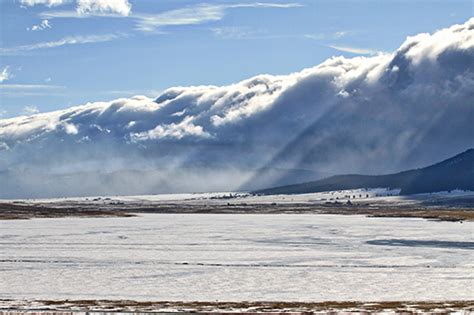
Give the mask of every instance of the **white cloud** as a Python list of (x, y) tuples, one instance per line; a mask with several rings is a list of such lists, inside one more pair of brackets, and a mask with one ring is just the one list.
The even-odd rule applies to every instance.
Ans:
[(65, 122), (63, 125), (64, 129), (66, 133), (66, 134), (71, 135), (77, 135), (79, 131), (78, 130), (78, 129), (74, 124)]
[(235, 4), (230, 4), (226, 5), (222, 4), (217, 5), (205, 4), (201, 4), (163, 12), (159, 14), (149, 15), (142, 14), (131, 16), (138, 19), (136, 29), (146, 32), (156, 31), (159, 27), (178, 25), (193, 25), (206, 23), (220, 20), (225, 16), (227, 9), (250, 8), (277, 8), (284, 9), (300, 7), (303, 5), (296, 3), (286, 3), (281, 4), (275, 3), (240, 3)]
[[(44, 5), (49, 7), (53, 7), (69, 3), (75, 1), (76, 3), (76, 14), (72, 11), (59, 11), (69, 15), (75, 15), (70, 17), (89, 16), (102, 15), (117, 14), (123, 16), (127, 16), (130, 14), (132, 6), (128, 0), (19, 0), (21, 5), (25, 6)], [(47, 16), (48, 12), (41, 14)], [(54, 15), (54, 12), (50, 13)]]
[[(474, 146), (474, 113), (472, 109), (472, 92), (474, 88), (474, 18), (462, 25), (456, 25), (430, 35), (426, 34), (409, 38), (394, 53), (355, 58), (333, 57), (312, 68), (283, 76), (261, 75), (226, 86), (207, 86), (173, 87), (164, 91), (155, 99), (142, 96), (87, 104), (53, 112), (0, 120), (0, 139), (9, 149), (0, 161), (0, 170), (19, 169), (36, 165), (43, 171), (61, 167), (69, 170), (75, 165), (74, 171), (108, 168), (115, 157), (122, 159), (116, 165), (118, 170), (143, 169), (164, 169), (163, 181), (153, 187), (180, 187), (186, 179), (175, 180), (179, 171), (193, 177), (207, 168), (206, 185), (211, 185), (216, 171), (235, 185), (231, 188), (238, 189), (249, 180), (270, 186), (276, 181), (258, 170), (264, 169), (295, 170), (307, 169), (328, 172), (388, 172), (430, 164)], [(245, 178), (234, 179), (236, 173), (247, 174)], [(202, 189), (203, 182), (188, 187)], [(34, 190), (24, 188), (25, 194)], [(79, 139), (89, 139), (79, 144)]]
[(123, 16), (127, 16), (130, 14), (132, 5), (130, 4), (128, 0), (77, 0), (77, 12), (82, 15), (93, 14), (106, 14), (110, 13), (115, 14), (113, 13), (119, 14)]
[(353, 54), (372, 55), (380, 52), (370, 49), (353, 47), (347, 46), (332, 45), (328, 45), (326, 46), (335, 49), (339, 51), (348, 52)]
[(34, 25), (30, 28), (26, 29), (28, 30), (35, 31), (39, 31), (47, 29), (50, 29), (52, 27), (50, 23), (47, 19), (43, 20), (42, 20), (40, 24), (36, 25)]
[(225, 7), (221, 6), (211, 5), (204, 4), (206, 5), (199, 5), (167, 11), (162, 13), (153, 15), (151, 14), (145, 14), (135, 15), (134, 17), (138, 19), (136, 29), (146, 32), (155, 31), (157, 28), (165, 26), (182, 25), (187, 25), (200, 24), (208, 22), (221, 20), (224, 15)]
[(38, 113), (39, 113), (39, 111), (37, 107), (35, 106), (25, 106), (23, 109), (23, 113), (26, 115), (31, 116), (29, 115), (34, 115)]
[(9, 68), (7, 65), (0, 73), (0, 83), (1, 83), (8, 80), (11, 76), (10, 71), (9, 73)]
[(87, 44), (92, 43), (105, 42), (114, 40), (119, 38), (123, 36), (122, 34), (106, 34), (104, 35), (97, 35), (75, 36), (69, 36), (56, 41), (42, 42), (33, 44), (10, 47), (0, 48), (0, 55), (13, 55), (29, 51), (59, 47), (67, 45)]
[[(135, 133), (130, 134), (132, 141), (143, 141), (161, 139), (175, 139), (179, 140), (185, 137), (211, 138), (211, 136), (208, 132), (204, 131), (203, 126), (197, 126), (192, 123), (193, 117), (188, 116), (183, 119), (180, 123), (174, 123), (156, 126), (154, 129), (145, 132)], [(130, 127), (130, 122), (127, 126)], [(131, 126), (132, 128), (134, 124), (133, 123)]]
[(67, 0), (19, 0), (20, 4), (24, 5), (25, 6), (44, 5), (49, 7), (58, 6), (64, 4), (68, 2)]

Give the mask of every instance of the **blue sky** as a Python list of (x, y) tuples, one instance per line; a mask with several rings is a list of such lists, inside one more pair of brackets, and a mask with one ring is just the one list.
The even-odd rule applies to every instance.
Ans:
[(286, 74), (313, 66), (334, 55), (353, 56), (393, 51), (410, 35), (432, 31), (457, 23), (463, 23), (474, 15), (474, 1), (316, 1), (269, 1), (264, 2), (246, 1), (128, 0), (0, 0), (1, 10), (0, 87), (0, 117), (4, 118), (37, 112), (44, 112), (94, 101), (108, 100), (140, 94), (153, 96), (170, 86), (207, 85), (229, 84), (261, 73)]

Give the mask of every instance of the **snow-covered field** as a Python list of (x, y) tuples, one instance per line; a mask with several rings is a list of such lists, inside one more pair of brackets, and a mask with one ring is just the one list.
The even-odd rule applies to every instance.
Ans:
[(210, 301), (279, 300), (305, 301), (348, 300), (448, 300), (474, 299), (474, 223), (435, 222), (419, 219), (368, 218), (361, 216), (305, 215), (148, 214), (130, 218), (64, 218), (0, 221), (0, 299), (109, 299)]
[(40, 199), (0, 200), (4, 202), (39, 203), (84, 203), (101, 205), (105, 203), (109, 203), (120, 202), (126, 204), (133, 203), (148, 204), (171, 203), (190, 203), (195, 204), (226, 203), (230, 202), (239, 203), (261, 204), (278, 203), (302, 203), (321, 204), (329, 202), (345, 202), (349, 200), (354, 203), (388, 203), (400, 205), (416, 203), (426, 201), (448, 200), (459, 198), (470, 198), (474, 199), (474, 191), (469, 191), (457, 190), (423, 194), (409, 195), (399, 195), (401, 189), (377, 188), (359, 189), (331, 191), (305, 194), (281, 195), (255, 195), (244, 192), (221, 192), (199, 193), (162, 194), (150, 195), (124, 196), (102, 196)]

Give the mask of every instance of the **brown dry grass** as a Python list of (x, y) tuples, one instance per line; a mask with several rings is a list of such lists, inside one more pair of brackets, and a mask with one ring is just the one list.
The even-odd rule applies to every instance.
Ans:
[(105, 217), (110, 216), (125, 217), (134, 216), (126, 211), (95, 208), (69, 207), (57, 207), (44, 205), (1, 203), (0, 204), (0, 220), (26, 219), (35, 218), (50, 218), (74, 216), (75, 217)]
[(59, 202), (57, 203), (37, 203), (33, 204), (23, 203), (0, 203), (0, 220), (39, 218), (49, 218), (73, 216), (78, 217), (107, 217), (114, 216), (123, 217), (132, 216), (137, 213), (212, 213), (231, 214), (235, 213), (244, 214), (277, 214), (281, 213), (294, 214), (327, 214), (350, 215), (365, 215), (371, 217), (394, 217), (419, 218), (448, 221), (474, 221), (474, 209), (470, 208), (448, 207), (423, 207), (419, 205), (400, 206), (388, 205), (355, 205), (351, 206), (343, 205), (279, 204), (174, 204), (126, 204), (102, 203), (104, 204)]
[[(173, 310), (197, 313), (216, 313), (223, 312), (227, 314), (256, 313), (287, 313), (310, 314), (317, 312), (346, 312), (351, 311), (375, 313), (385, 311), (410, 314), (424, 312), (435, 312), (439, 314), (448, 313), (455, 310), (461, 310), (467, 313), (474, 312), (474, 301), (398, 301), (376, 302), (359, 302), (355, 301), (337, 302), (332, 301), (322, 302), (204, 302), (190, 302), (158, 301), (106, 300), (35, 300), (34, 304), (36, 308), (40, 307), (46, 311), (58, 311), (65, 312), (69, 310), (96, 311), (105, 311), (109, 310), (131, 312), (151, 312), (159, 310)], [(28, 310), (28, 305), (21, 305), (21, 310)], [(9, 311), (15, 310), (14, 303), (7, 303), (12, 306)], [(0, 304), (6, 304), (7, 300), (1, 300)]]

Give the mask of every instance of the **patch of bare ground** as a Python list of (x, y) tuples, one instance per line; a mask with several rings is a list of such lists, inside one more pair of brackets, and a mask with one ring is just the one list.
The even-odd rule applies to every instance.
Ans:
[(474, 208), (448, 207), (426, 207), (419, 205), (405, 205), (401, 206), (386, 204), (357, 204), (351, 205), (341, 204), (311, 204), (307, 203), (293, 204), (277, 204), (217, 203), (201, 204), (183, 203), (125, 203), (106, 202), (100, 203), (74, 202), (61, 202), (29, 203), (25, 202), (15, 203), (0, 203), (0, 220), (16, 219), (70, 217), (127, 217), (142, 213), (179, 213), (183, 214), (191, 213), (242, 214), (323, 214), (352, 215), (365, 215), (371, 217), (383, 217), (418, 218), (446, 221), (474, 221)]
[(100, 209), (100, 207), (94, 208), (68, 207), (56, 207), (41, 205), (4, 203), (0, 203), (0, 220), (28, 219), (35, 218), (47, 218), (70, 217), (129, 217), (134, 215), (125, 211), (104, 209)]
[(423, 313), (446, 314), (453, 312), (459, 312), (467, 314), (474, 312), (474, 301), (398, 301), (376, 302), (358, 302), (354, 301), (338, 302), (263, 302), (189, 302), (161, 301), (157, 302), (147, 301), (117, 300), (46, 300), (24, 301), (0, 300), (0, 314), (18, 314), (27, 312), (58, 313), (64, 313), (72, 311), (93, 312), (126, 312), (130, 313), (147, 312), (170, 312), (203, 314), (207, 313), (244, 314), (289, 314), (333, 314), (354, 312), (371, 314), (382, 313), (392, 313), (415, 314)]
[(357, 214), (362, 215), (366, 215), (370, 217), (387, 217), (410, 218), (419, 218), (443, 221), (474, 221), (474, 209), (440, 208), (426, 208), (410, 207), (405, 209), (379, 208), (374, 209), (370, 208), (363, 208), (357, 207), (354, 209), (349, 209), (345, 208), (341, 209), (336, 209), (332, 208), (323, 210), (324, 213), (329, 214), (336, 214), (353, 215)]

